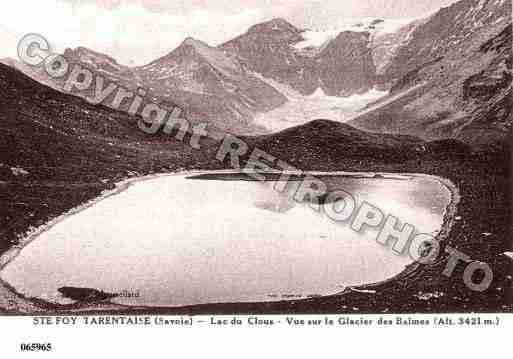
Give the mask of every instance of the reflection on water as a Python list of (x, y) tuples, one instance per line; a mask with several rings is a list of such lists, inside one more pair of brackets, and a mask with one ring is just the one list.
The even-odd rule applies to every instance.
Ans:
[(278, 213), (282, 213), (286, 212), (291, 209), (295, 206), (295, 202), (290, 198), (284, 196), (282, 200), (272, 201), (267, 200), (257, 201), (254, 202), (254, 207)]
[[(120, 297), (113, 300), (127, 304), (173, 306), (213, 302), (266, 301), (336, 293), (345, 286), (380, 281), (398, 273), (411, 261), (408, 257), (397, 255), (373, 241), (377, 232), (367, 231), (364, 235), (351, 232), (347, 223), (336, 224), (304, 203), (297, 203), (289, 197), (299, 182), (292, 180), (285, 193), (275, 192), (273, 180), (263, 183), (250, 180), (247, 175), (223, 174), (222, 177), (203, 176), (191, 178), (181, 175), (165, 176), (136, 183), (124, 192), (108, 198), (52, 227), (24, 249), (18, 257), (2, 271), (1, 277), (25, 295), (66, 303), (57, 289), (64, 287), (95, 288), (109, 293), (140, 292), (137, 298)], [(443, 209), (448, 204), (448, 195), (437, 181), (417, 178), (404, 179), (356, 178), (337, 176), (321, 177), (331, 189), (342, 189), (354, 194), (358, 201), (365, 200), (417, 227), (421, 231), (432, 234), (440, 227)]]

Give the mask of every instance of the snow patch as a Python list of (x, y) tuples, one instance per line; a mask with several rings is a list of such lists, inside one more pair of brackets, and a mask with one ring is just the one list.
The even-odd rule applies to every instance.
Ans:
[(307, 30), (302, 33), (303, 40), (293, 45), (294, 48), (299, 49), (305, 49), (311, 47), (317, 48), (334, 39), (342, 32), (346, 31), (355, 32), (368, 32), (376, 36), (380, 36), (397, 32), (398, 30), (420, 19), (416, 18), (386, 19), (383, 20), (372, 18), (364, 18), (358, 23), (343, 23), (339, 26), (330, 29), (318, 30)]
[[(374, 29), (373, 28), (371, 32), (376, 36), (380, 36), (395, 33), (404, 27), (418, 20), (418, 18), (403, 18), (399, 19), (385, 19), (383, 22), (373, 25)], [(366, 19), (366, 21), (372, 23), (371, 19)], [(370, 26), (372, 25), (367, 25)]]
[(29, 172), (26, 170), (20, 167), (12, 167), (10, 168), (14, 176), (17, 176), (24, 175), (22, 176), (29, 175)]
[(388, 94), (388, 91), (381, 91), (374, 88), (364, 93), (360, 94), (354, 94), (350, 96), (343, 97), (327, 95), (321, 87), (318, 87), (315, 92), (308, 96), (311, 99), (334, 100), (338, 102), (351, 103), (358, 103), (375, 100)]
[(256, 124), (260, 125), (273, 132), (278, 131), (294, 126), (303, 124), (317, 118), (323, 118), (341, 122), (345, 122), (354, 117), (369, 103), (379, 99), (379, 98), (388, 94), (388, 92), (374, 89), (362, 94), (356, 94), (346, 97), (339, 97), (326, 95), (322, 88), (318, 88), (313, 94), (306, 96), (296, 93), (292, 94), (287, 92), (280, 88), (279, 91), (286, 94), (289, 100), (287, 103), (271, 111), (256, 116), (254, 120)]
[(293, 45), (294, 48), (299, 49), (305, 49), (311, 47), (320, 47), (324, 44), (336, 38), (340, 33), (345, 31), (362, 32), (366, 31), (365, 29), (352, 26), (347, 26), (343, 27), (329, 30), (319, 30), (321, 31), (307, 30), (301, 34), (304, 40)]

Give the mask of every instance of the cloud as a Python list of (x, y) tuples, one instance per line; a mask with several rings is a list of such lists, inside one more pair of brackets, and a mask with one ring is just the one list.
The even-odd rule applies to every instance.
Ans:
[[(141, 64), (146, 63), (169, 52), (189, 36), (198, 38), (214, 45), (230, 39), (236, 34), (243, 32), (256, 22), (264, 20), (264, 13), (252, 7), (236, 13), (228, 13), (219, 9), (208, 10), (197, 7), (186, 12), (174, 13), (167, 11), (153, 11), (139, 1), (130, 1), (113, 7), (114, 0), (104, 0), (105, 4), (99, 5), (100, 1), (79, 1), (43, 0), (34, 1), (18, 0), (5, 8), (0, 15), (0, 22), (4, 28), (0, 33), (8, 34), (2, 37), (12, 38), (14, 34), (19, 35), (31, 32), (40, 33), (48, 39), (56, 51), (62, 51), (67, 47), (86, 46), (98, 51), (108, 53), (126, 64), (132, 63)], [(11, 49), (8, 53), (11, 57), (16, 49)], [(13, 45), (11, 40), (8, 46)]]
[(29, 32), (36, 32), (46, 36), (56, 51), (62, 51), (67, 47), (85, 46), (100, 52), (107, 53), (125, 64), (144, 64), (168, 53), (184, 39), (189, 36), (200, 39), (215, 46), (244, 32), (256, 23), (276, 17), (284, 17), (295, 25), (320, 28), (335, 24), (342, 18), (354, 18), (366, 16), (382, 16), (392, 12), (398, 15), (410, 16), (416, 12), (423, 11), (455, 0), (429, 0), (413, 2), (405, 0), (237, 0), (229, 2), (225, 0), (176, 0), (172, 1), (152, 0), (16, 0), (3, 7), (0, 13), (0, 42), (3, 47), (0, 51), (0, 56), (14, 56), (16, 48), (13, 39)]

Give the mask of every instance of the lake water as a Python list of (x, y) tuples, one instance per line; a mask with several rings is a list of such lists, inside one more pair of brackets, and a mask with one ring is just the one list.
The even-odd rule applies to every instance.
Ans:
[[(114, 298), (116, 302), (125, 304), (171, 306), (218, 302), (271, 301), (337, 293), (347, 286), (384, 280), (402, 271), (411, 260), (408, 256), (399, 256), (374, 241), (376, 231), (357, 234), (346, 224), (337, 224), (321, 213), (314, 212), (306, 203), (296, 203), (288, 193), (275, 192), (272, 182), (247, 181), (239, 175), (225, 174), (204, 179), (193, 179), (188, 175), (178, 174), (135, 182), (127, 190), (99, 201), (89, 208), (63, 219), (25, 247), (20, 253), (0, 274), (3, 279), (25, 295), (63, 303), (71, 302), (59, 294), (57, 289), (64, 286), (94, 288), (117, 293), (126, 291), (139, 293), (138, 298)], [(351, 193), (360, 201), (365, 200), (415, 226), (422, 232), (435, 233), (441, 226), (443, 211), (449, 200), (449, 193), (438, 181), (419, 177), (406, 178), (356, 178), (341, 176), (318, 177), (329, 182), (331, 188), (343, 189)], [(289, 193), (298, 182), (291, 182)]]

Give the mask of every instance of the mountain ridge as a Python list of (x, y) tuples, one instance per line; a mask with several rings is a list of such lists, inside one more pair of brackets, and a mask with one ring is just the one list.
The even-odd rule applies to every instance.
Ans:
[[(428, 139), (459, 138), (469, 142), (491, 142), (494, 136), (503, 136), (511, 124), (510, 105), (511, 61), (508, 57), (507, 33), (495, 40), (499, 45), (488, 51), (480, 51), (478, 47), (499, 35), (509, 20), (511, 0), (461, 0), (424, 18), (396, 22), (380, 19), (370, 20), (313, 38), (310, 30), (298, 28), (280, 17), (251, 26), (246, 32), (218, 46), (211, 46), (197, 39), (188, 37), (177, 47), (165, 55), (143, 66), (130, 67), (121, 65), (111, 57), (83, 47), (66, 50), (64, 56), (84, 66), (132, 91), (145, 87), (149, 98), (165, 107), (179, 106), (185, 110), (184, 115), (193, 122), (206, 122), (216, 129), (242, 135), (265, 133), (264, 129), (255, 125), (255, 118), (284, 104), (288, 99), (284, 87), (304, 96), (321, 93), (331, 96), (345, 96), (364, 93), (374, 88), (391, 90), (389, 98), (408, 92), (383, 108), (367, 112), (350, 123), (364, 130), (410, 134)], [(49, 81), (40, 72), (31, 74), (34, 79), (56, 88), (62, 88), (62, 83)], [(11, 60), (10, 65), (30, 74), (28, 67)], [(500, 92), (493, 98), (481, 95), (485, 90)], [(483, 136), (487, 130), (495, 135)]]

